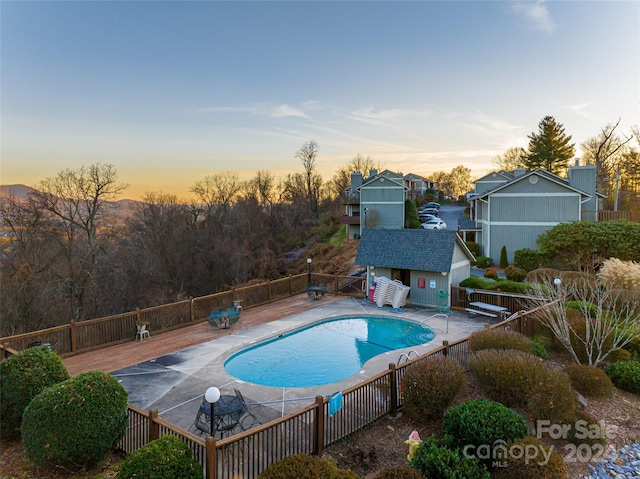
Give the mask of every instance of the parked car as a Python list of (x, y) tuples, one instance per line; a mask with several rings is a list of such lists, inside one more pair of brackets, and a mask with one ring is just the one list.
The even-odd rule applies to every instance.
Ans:
[(434, 208), (438, 209), (440, 208), (440, 204), (436, 202), (430, 202), (426, 204), (427, 209), (428, 208)]
[(442, 229), (446, 229), (447, 225), (446, 224), (443, 220), (436, 218), (437, 219), (427, 221), (427, 222), (421, 224), (421, 228), (424, 229), (435, 229), (439, 230)]
[(435, 215), (431, 214), (420, 214), (419, 212), (419, 219), (421, 223), (429, 221), (438, 219)]
[(425, 207), (425, 208), (420, 211), (419, 210), (419, 215), (425, 215), (430, 214), (436, 216), (438, 213), (438, 208), (430, 207)]

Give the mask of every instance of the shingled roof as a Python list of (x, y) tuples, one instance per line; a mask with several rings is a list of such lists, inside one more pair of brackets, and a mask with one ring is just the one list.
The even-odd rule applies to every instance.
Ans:
[(457, 235), (455, 231), (445, 230), (399, 229), (363, 229), (355, 260), (355, 264), (390, 268), (442, 272), (449, 272), (451, 268), (456, 239)]

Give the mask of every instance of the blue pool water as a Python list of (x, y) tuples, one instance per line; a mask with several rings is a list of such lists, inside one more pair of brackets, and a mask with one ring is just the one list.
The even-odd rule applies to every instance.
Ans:
[(225, 369), (231, 375), (244, 381), (267, 386), (284, 387), (307, 387), (328, 384), (342, 380), (357, 373), (367, 360), (386, 352), (430, 342), (436, 336), (433, 331), (416, 323), (396, 318), (371, 316), (367, 317), (344, 317), (324, 321), (245, 349), (231, 356), (225, 363)]

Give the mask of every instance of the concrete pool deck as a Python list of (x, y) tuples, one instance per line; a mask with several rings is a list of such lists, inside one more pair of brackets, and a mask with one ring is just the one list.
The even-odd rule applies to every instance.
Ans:
[[(421, 355), (440, 347), (445, 340), (451, 342), (468, 336), (475, 330), (482, 329), (490, 320), (479, 318), (469, 318), (466, 312), (447, 311), (448, 321), (435, 309), (406, 307), (402, 312), (393, 312), (390, 307), (378, 308), (373, 302), (354, 298), (349, 298), (319, 306), (309, 310), (251, 328), (238, 331), (198, 345), (111, 372), (129, 392), (129, 403), (142, 409), (157, 410), (162, 418), (185, 429), (189, 429), (193, 423), (204, 393), (208, 387), (217, 386), (223, 395), (234, 394), (234, 388), (240, 389), (251, 410), (263, 424), (312, 403), (317, 395), (327, 396), (362, 382), (388, 368), (390, 363), (396, 363), (402, 354), (414, 350)], [(424, 323), (436, 333), (435, 339), (429, 343), (384, 353), (369, 360), (358, 373), (344, 380), (327, 385), (304, 388), (287, 388), (263, 386), (241, 381), (227, 374), (224, 368), (224, 361), (233, 353), (259, 342), (324, 319), (358, 314), (363, 315), (396, 317)]]

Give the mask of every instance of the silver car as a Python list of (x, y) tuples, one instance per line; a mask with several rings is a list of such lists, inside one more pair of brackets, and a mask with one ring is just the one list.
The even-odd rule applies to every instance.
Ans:
[(421, 224), (421, 228), (424, 229), (435, 229), (439, 230), (442, 229), (446, 229), (447, 225), (446, 224), (443, 220), (436, 218), (437, 219), (432, 219), (427, 221), (427, 222)]

